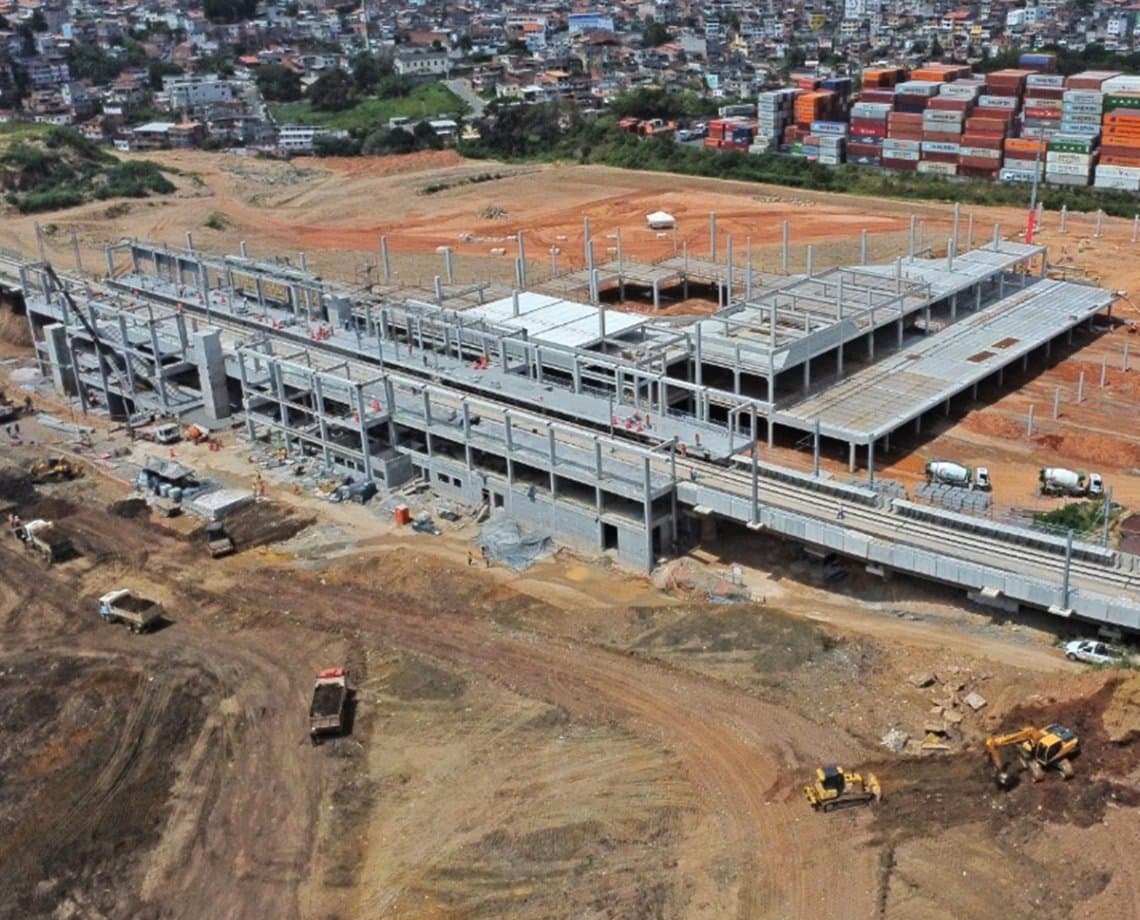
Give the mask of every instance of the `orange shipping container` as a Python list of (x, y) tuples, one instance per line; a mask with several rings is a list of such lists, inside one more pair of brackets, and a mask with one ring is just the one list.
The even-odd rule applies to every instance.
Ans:
[(1007, 138), (1004, 142), (1004, 148), (1007, 153), (1026, 153), (1034, 155), (1040, 150), (1043, 151), (1047, 148), (1047, 142), (1042, 139), (1026, 138)]

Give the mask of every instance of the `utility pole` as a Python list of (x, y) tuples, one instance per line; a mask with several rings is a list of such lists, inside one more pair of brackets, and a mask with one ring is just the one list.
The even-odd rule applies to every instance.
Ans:
[(1026, 244), (1033, 244), (1036, 227), (1036, 215), (1041, 155), (1045, 140), (1043, 136), (1039, 140), (1034, 161), (1034, 170), (1031, 188), (1031, 193), (1026, 227), (1025, 240)]

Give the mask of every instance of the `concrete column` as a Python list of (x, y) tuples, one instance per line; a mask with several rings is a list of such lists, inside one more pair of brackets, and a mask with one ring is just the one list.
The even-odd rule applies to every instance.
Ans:
[(312, 379), (316, 412), (321, 442), (323, 460), (327, 468), (332, 466), (332, 458), (329, 446), (328, 424), (325, 415), (325, 405), (321, 378), (315, 374)]
[(647, 569), (652, 568), (655, 562), (653, 550), (653, 517), (651, 468), (650, 459), (647, 455), (643, 460), (643, 505)]
[(391, 267), (387, 236), (381, 236), (380, 241), (381, 259), (384, 282), (391, 282)]
[(710, 212), (709, 216), (710, 260), (715, 262), (717, 258), (717, 221), (715, 212)]
[(527, 285), (527, 265), (526, 260), (525, 237), (524, 231), (517, 231), (516, 236), (518, 251), (518, 258), (520, 282), (520, 288), (526, 289)]
[(444, 251), (445, 273), (446, 280), (449, 285), (454, 284), (454, 274), (453, 251), (451, 247), (445, 247)]
[(806, 251), (806, 274), (810, 279), (813, 275), (813, 244), (808, 244)]
[(912, 214), (910, 218), (909, 231), (908, 253), (909, 257), (913, 259), (916, 253), (916, 247), (917, 241), (916, 237), (917, 219), (916, 215)]
[(849, 442), (849, 472), (853, 474), (856, 470), (856, 446), (854, 442)]
[(860, 255), (860, 265), (866, 265), (868, 261), (868, 231), (864, 228), (861, 232)]
[(789, 264), (789, 254), (790, 232), (789, 222), (786, 219), (782, 224), (782, 245), (781, 270), (784, 275), (788, 274)]
[(470, 441), (471, 433), (471, 424), (469, 403), (467, 397), (463, 397), (461, 401), (464, 437), (465, 464), (469, 473), (473, 470), (473, 462), (472, 449)]
[(60, 323), (52, 323), (43, 328), (44, 337), (53, 385), (56, 391), (61, 394), (70, 395), (75, 392), (72, 367), (66, 334), (66, 327)]
[(198, 375), (204, 403), (203, 407), (207, 417), (212, 420), (221, 420), (231, 417), (225, 363), (221, 345), (220, 330), (212, 329), (208, 331), (200, 331), (193, 334), (197, 363)]
[(355, 383), (355, 391), (359, 424), (359, 434), (364, 467), (364, 474), (367, 480), (371, 480), (373, 476), (366, 420), (366, 409), (363, 391), (363, 383)]

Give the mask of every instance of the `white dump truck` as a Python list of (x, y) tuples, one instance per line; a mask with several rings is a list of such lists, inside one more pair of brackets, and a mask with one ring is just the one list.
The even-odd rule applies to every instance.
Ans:
[(157, 602), (137, 596), (127, 589), (116, 589), (99, 597), (99, 615), (104, 621), (112, 623), (124, 623), (132, 633), (140, 633), (153, 629), (162, 614), (162, 608)]
[(1039, 472), (1040, 492), (1045, 495), (1087, 496), (1100, 496), (1103, 492), (1103, 482), (1100, 474), (1069, 470), (1065, 468), (1042, 468)]
[(320, 745), (325, 737), (342, 734), (346, 726), (346, 708), (350, 694), (346, 669), (338, 668), (323, 669), (316, 678), (309, 714), (310, 738), (313, 745)]
[(965, 488), (989, 491), (991, 487), (990, 475), (987, 468), (983, 467), (970, 468), (951, 461), (932, 461), (926, 464), (925, 471), (929, 481), (958, 486)]
[(24, 544), (27, 550), (38, 554), (49, 564), (68, 558), (74, 552), (70, 539), (55, 526), (54, 522), (40, 519), (23, 522), (17, 517), (11, 517), (10, 524), (13, 535)]

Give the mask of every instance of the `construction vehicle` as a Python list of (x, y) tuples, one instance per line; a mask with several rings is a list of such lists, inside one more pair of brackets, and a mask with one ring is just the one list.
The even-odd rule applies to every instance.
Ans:
[(342, 734), (346, 726), (346, 711), (349, 694), (347, 672), (342, 668), (331, 668), (320, 671), (315, 682), (309, 717), (309, 726), (310, 738), (313, 745), (320, 745), (325, 737)]
[(137, 432), (140, 439), (164, 445), (168, 445), (179, 442), (182, 436), (179, 424), (175, 422), (168, 422)]
[(926, 464), (925, 472), (929, 481), (985, 491), (989, 491), (992, 487), (988, 469), (984, 467), (971, 468), (949, 461), (933, 461)]
[(206, 524), (205, 535), (208, 551), (211, 557), (219, 558), (234, 552), (235, 545), (233, 540), (226, 531), (221, 521), (211, 521)]
[(0, 388), (0, 424), (9, 423), (19, 418), (21, 414), (21, 407), (9, 398), (4, 390)]
[(1040, 491), (1043, 495), (1096, 496), (1103, 493), (1103, 481), (1100, 474), (1075, 471), (1063, 468), (1042, 468), (1039, 472)]
[(826, 812), (841, 808), (867, 804), (882, 799), (881, 786), (875, 775), (871, 773), (864, 774), (847, 772), (839, 765), (817, 767), (815, 781), (803, 787), (803, 792), (813, 808)]
[[(1023, 769), (1029, 769), (1035, 783), (1043, 779), (1046, 769), (1056, 768), (1065, 780), (1071, 778), (1074, 772), (1070, 759), (1079, 752), (1079, 739), (1075, 732), (1059, 724), (1052, 724), (1043, 729), (1029, 726), (1007, 734), (988, 737), (985, 742), (985, 749), (994, 766), (996, 783), (1002, 788), (1009, 788), (1016, 784), (1019, 772)], [(1005, 749), (1012, 749), (1016, 759), (1008, 763), (1003, 756)]]
[(107, 623), (125, 623), (131, 633), (140, 633), (152, 629), (162, 615), (162, 608), (158, 603), (135, 595), (128, 589), (116, 589), (100, 597), (98, 611), (100, 617)]
[(192, 423), (186, 429), (184, 433), (187, 440), (195, 444), (202, 444), (211, 441), (211, 435), (209, 430)]
[(35, 460), (29, 468), (29, 477), (33, 483), (57, 482), (76, 478), (81, 472), (81, 467), (66, 457), (56, 456), (50, 456)]
[(45, 562), (49, 565), (67, 558), (75, 551), (70, 539), (55, 527), (53, 522), (41, 519), (24, 522), (17, 516), (12, 516), (9, 521), (13, 535), (22, 542), (28, 551), (38, 553)]

